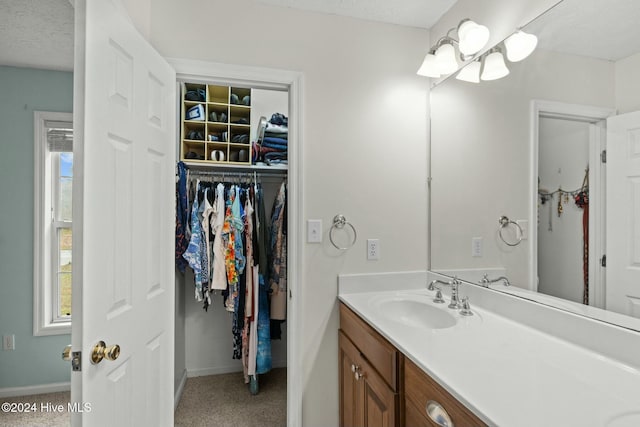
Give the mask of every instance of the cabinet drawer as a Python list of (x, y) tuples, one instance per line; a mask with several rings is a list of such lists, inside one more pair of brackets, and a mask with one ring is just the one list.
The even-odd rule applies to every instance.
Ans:
[[(455, 426), (474, 427), (484, 427), (486, 425), (431, 378), (411, 361), (405, 357), (404, 379), (406, 406), (405, 404), (406, 416), (406, 423), (407, 427), (414, 427), (409, 421), (416, 422), (418, 426), (438, 426), (428, 419), (426, 412), (427, 402), (431, 400), (437, 402), (444, 408), (451, 418)], [(418, 422), (419, 418), (418, 415), (423, 417), (427, 424), (422, 424)], [(418, 414), (414, 413), (418, 410)]]
[(376, 331), (342, 303), (340, 305), (340, 328), (356, 346), (368, 361), (371, 366), (375, 369), (394, 392), (398, 392), (398, 351)]

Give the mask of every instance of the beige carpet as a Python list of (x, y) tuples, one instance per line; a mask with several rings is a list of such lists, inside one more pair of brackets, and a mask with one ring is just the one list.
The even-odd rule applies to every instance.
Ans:
[[(70, 392), (53, 393), (18, 397), (0, 398), (0, 403), (15, 403), (23, 406), (28, 403), (30, 412), (34, 409), (31, 405), (35, 404), (35, 411), (31, 412), (12, 413), (10, 412), (0, 411), (0, 427), (68, 427), (70, 424), (70, 416), (67, 410), (67, 405), (70, 399)], [(47, 411), (47, 408), (62, 405), (64, 410), (60, 412)]]
[[(280, 368), (259, 376), (259, 393), (254, 396), (250, 394), (248, 386), (244, 384), (242, 373), (197, 377), (187, 379), (181, 400), (175, 413), (175, 427), (279, 427), (286, 426), (286, 368)], [(71, 424), (69, 414), (66, 410), (69, 399), (69, 392), (63, 392), (28, 396), (0, 398), (0, 403), (36, 403), (36, 412), (9, 413), (0, 410), (0, 427), (67, 427)], [(65, 410), (61, 413), (43, 412), (41, 404), (46, 408), (48, 403), (54, 406), (63, 405)]]
[(251, 395), (241, 373), (189, 378), (186, 383), (182, 397), (175, 414), (175, 427), (203, 427), (207, 426), (224, 427), (281, 427), (286, 426), (286, 368), (280, 368), (259, 376), (259, 392), (256, 396)]

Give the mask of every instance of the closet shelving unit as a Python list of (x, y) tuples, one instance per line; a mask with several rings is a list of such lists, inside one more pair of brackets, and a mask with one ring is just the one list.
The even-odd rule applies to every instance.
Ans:
[[(250, 131), (251, 113), (251, 89), (217, 85), (190, 83), (183, 83), (181, 101), (181, 138), (180, 159), (193, 164), (217, 164), (243, 166), (251, 166), (251, 135)], [(188, 114), (189, 110), (200, 107), (201, 115), (194, 120)], [(199, 100), (187, 99), (187, 93), (194, 91), (203, 95)], [(222, 152), (225, 158), (216, 160), (213, 153)], [(242, 159), (241, 151), (246, 152), (246, 158)], [(249, 98), (248, 106), (242, 102)], [(243, 140), (234, 141), (239, 138)]]

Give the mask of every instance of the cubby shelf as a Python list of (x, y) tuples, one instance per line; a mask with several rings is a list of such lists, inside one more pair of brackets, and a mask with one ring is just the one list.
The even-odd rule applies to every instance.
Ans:
[(181, 97), (181, 131), (180, 160), (202, 164), (227, 164), (239, 166), (251, 166), (251, 104), (252, 90), (248, 88), (192, 83), (183, 83)]

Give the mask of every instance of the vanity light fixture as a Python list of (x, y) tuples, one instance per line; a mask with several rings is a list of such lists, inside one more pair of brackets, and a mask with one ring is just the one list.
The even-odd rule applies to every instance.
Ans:
[(418, 69), (417, 74), (422, 76), (436, 78), (440, 78), (441, 74), (438, 69), (436, 63), (436, 58), (434, 50), (430, 50), (427, 54), (420, 68)]
[[(450, 29), (445, 36), (441, 37), (438, 41), (429, 51), (425, 57), (417, 73), (419, 75), (437, 78), (455, 72), (459, 67), (455, 45), (458, 45), (459, 56), (462, 61), (469, 60), (487, 44), (490, 34), (487, 27), (480, 25), (469, 19), (463, 19), (458, 26)], [(458, 40), (450, 36), (452, 31), (456, 31), (458, 35)]]
[(460, 22), (457, 30), (459, 38), (459, 49), (461, 53), (466, 56), (472, 55), (480, 51), (487, 43), (490, 36), (490, 32), (486, 26), (480, 25), (469, 19), (465, 19)]
[(520, 30), (518, 30), (504, 41), (507, 59), (511, 62), (517, 62), (522, 60), (529, 56), (536, 48), (538, 40), (535, 35), (526, 33)]
[(506, 65), (503, 51), (505, 51), (507, 59), (511, 62), (517, 62), (521, 61), (530, 55), (535, 49), (537, 45), (537, 36), (519, 30), (503, 41), (503, 43), (483, 54), (465, 67), (456, 75), (456, 79), (477, 84), (481, 80), (485, 81), (496, 80), (501, 78), (507, 76), (510, 72)]
[(479, 83), (480, 81), (481, 64), (481, 60), (476, 60), (462, 68), (458, 74), (456, 75), (456, 79), (468, 82), (475, 83)]
[(487, 81), (492, 80), (496, 80), (506, 76), (509, 74), (509, 69), (507, 68), (500, 48), (496, 48), (491, 50), (489, 54), (484, 58), (483, 63), (483, 67), (481, 75), (481, 80)]
[(435, 53), (436, 65), (438, 71), (443, 75), (450, 74), (458, 69), (458, 63), (456, 57), (455, 49), (453, 45), (450, 40), (445, 40), (437, 49)]

